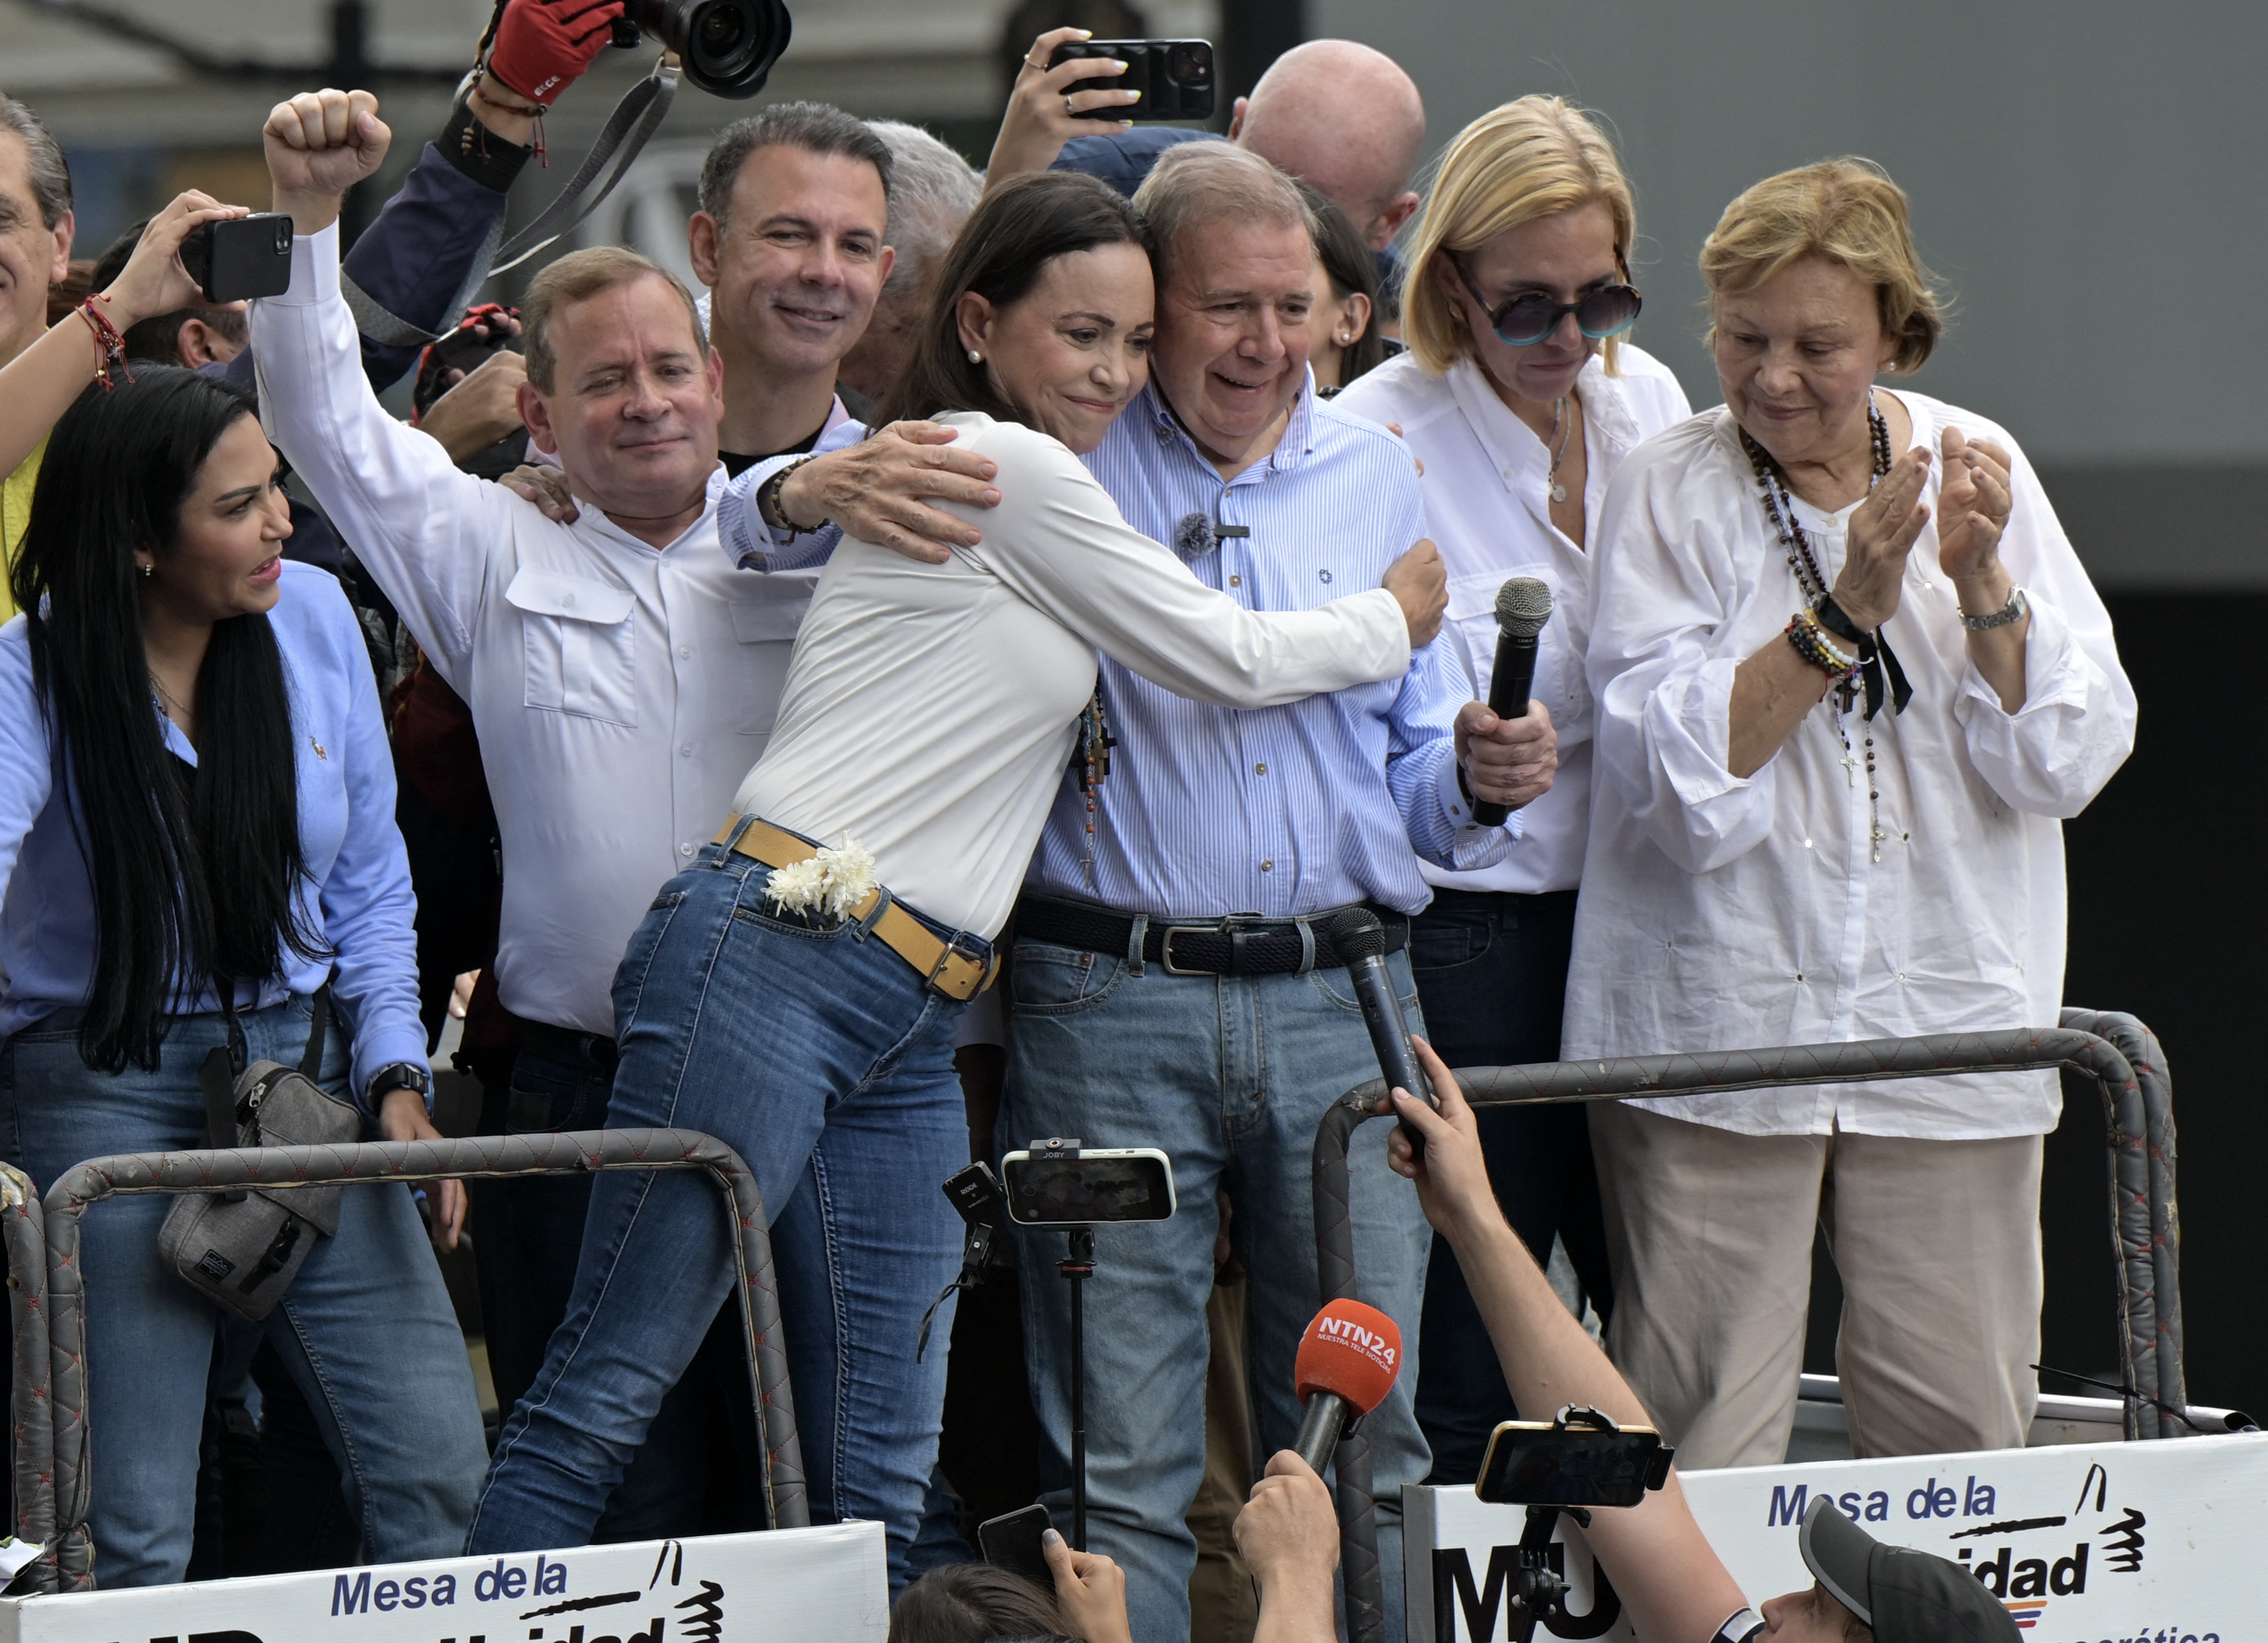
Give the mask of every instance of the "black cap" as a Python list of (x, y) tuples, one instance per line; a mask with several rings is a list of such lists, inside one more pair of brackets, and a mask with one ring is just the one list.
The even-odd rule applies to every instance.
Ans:
[(1878, 1543), (1822, 1495), (1811, 1500), (1799, 1532), (1802, 1560), (1827, 1591), (1874, 1631), (1877, 1643), (2017, 1643), (2020, 1629), (2007, 1610), (1972, 1573), (1955, 1562), (1929, 1553)]

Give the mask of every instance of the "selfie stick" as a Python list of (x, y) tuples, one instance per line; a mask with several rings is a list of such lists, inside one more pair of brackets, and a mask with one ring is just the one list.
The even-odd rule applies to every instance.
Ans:
[(1068, 1256), (1057, 1265), (1060, 1274), (1070, 1282), (1070, 1329), (1072, 1361), (1071, 1442), (1072, 1484), (1072, 1519), (1071, 1545), (1083, 1553), (1086, 1549), (1086, 1485), (1085, 1452), (1083, 1302), (1085, 1280), (1094, 1273), (1094, 1236), (1091, 1227), (1077, 1227), (1068, 1230)]

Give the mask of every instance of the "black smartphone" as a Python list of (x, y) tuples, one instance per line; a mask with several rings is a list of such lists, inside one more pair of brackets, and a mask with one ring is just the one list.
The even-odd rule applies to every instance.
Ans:
[(1043, 1592), (1054, 1592), (1053, 1573), (1046, 1560), (1042, 1544), (1042, 1534), (1052, 1526), (1049, 1514), (1044, 1505), (1037, 1504), (980, 1522), (977, 1532), (980, 1553), (985, 1563), (1008, 1570), (1036, 1583)]
[(179, 254), (184, 268), (209, 303), (224, 303), (284, 294), (290, 287), (293, 223), (289, 214), (269, 212), (202, 224), (185, 238)]
[(1133, 90), (1141, 93), (1140, 100), (1118, 110), (1104, 108), (1089, 111), (1089, 118), (1114, 117), (1143, 121), (1204, 121), (1214, 115), (1216, 83), (1213, 47), (1204, 40), (1091, 40), (1065, 42), (1056, 48), (1049, 67), (1079, 58), (1119, 60), (1128, 64), (1124, 76), (1083, 79), (1066, 87), (1066, 95), (1089, 90)]
[(1616, 1431), (1515, 1421), (1499, 1424), (1492, 1434), (1475, 1488), (1479, 1499), (1491, 1503), (1588, 1507), (1629, 1507), (1639, 1503), (1648, 1491), (1663, 1486), (1673, 1456), (1654, 1429), (1631, 1426)]
[(1169, 1158), (1157, 1148), (1079, 1149), (1073, 1145), (1057, 1148), (1042, 1144), (1028, 1151), (1005, 1154), (1002, 1165), (1008, 1214), (1018, 1224), (1035, 1226), (1074, 1226), (1108, 1222), (1163, 1221), (1174, 1215), (1176, 1206)]

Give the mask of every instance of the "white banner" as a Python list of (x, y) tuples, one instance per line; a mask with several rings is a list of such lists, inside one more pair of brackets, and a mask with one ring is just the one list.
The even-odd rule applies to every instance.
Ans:
[[(2007, 1607), (2030, 1643), (2264, 1643), (2268, 1625), (2268, 1434), (2247, 1434), (1681, 1473), (1684, 1489), (1705, 1532), (1752, 1603), (1810, 1586), (1795, 1532), (1809, 1500), (1824, 1495), (1881, 1541), (1926, 1550), (1965, 1564)], [(1508, 1634), (1507, 1588), (1525, 1509), (1480, 1503), (1469, 1489), (1405, 1489), (1406, 1622), (1410, 1643), (1485, 1643)], [(1537, 1632), (1566, 1639), (1634, 1638), (1611, 1588), (1594, 1582), (1588, 1551), (1564, 1520), (1555, 1552), (1569, 1581), (1568, 1620)]]
[(857, 1522), (837, 1526), (593, 1547), (553, 1553), (452, 1559), (115, 1591), (0, 1600), (0, 1643), (884, 1643), (889, 1622), (884, 1535), (880, 1523)]

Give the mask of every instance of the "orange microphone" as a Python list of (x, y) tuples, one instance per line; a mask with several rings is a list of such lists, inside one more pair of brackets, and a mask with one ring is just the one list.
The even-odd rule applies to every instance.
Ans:
[(1397, 1326), (1386, 1314), (1358, 1302), (1343, 1299), (1330, 1302), (1314, 1318), (1302, 1337), (1295, 1360), (1295, 1390), (1307, 1407), (1293, 1448), (1312, 1469), (1321, 1473), (1347, 1426), (1375, 1408), (1390, 1391), (1399, 1370), (1403, 1345)]

